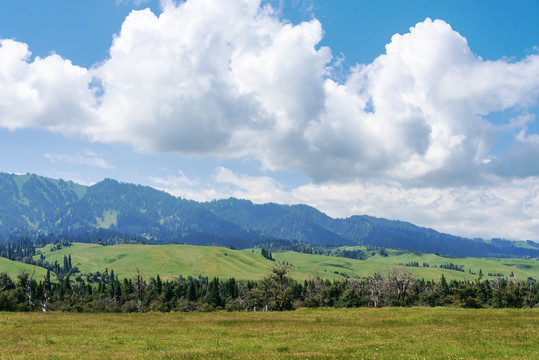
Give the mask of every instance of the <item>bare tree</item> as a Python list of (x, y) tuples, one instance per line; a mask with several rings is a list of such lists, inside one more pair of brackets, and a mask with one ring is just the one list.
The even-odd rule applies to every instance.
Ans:
[(20, 287), (24, 289), (26, 293), (26, 295), (28, 299), (28, 303), (29, 305), (33, 305), (32, 300), (32, 288), (31, 283), (33, 279), (33, 277), (35, 273), (35, 267), (32, 275), (30, 275), (24, 271), (19, 274), (18, 276), (20, 284)]
[(141, 313), (142, 300), (144, 284), (142, 276), (140, 271), (137, 266), (136, 270), (137, 272), (136, 284), (137, 288), (138, 312)]
[(416, 280), (414, 276), (410, 270), (402, 268), (397, 268), (396, 267), (388, 269), (387, 282), (390, 291), (395, 291), (400, 302), (404, 301), (407, 292), (414, 284)]
[(48, 295), (48, 289), (50, 284), (49, 283), (46, 276), (45, 277), (43, 289), (43, 299), (41, 302), (42, 311), (45, 312), (49, 311), (48, 310), (48, 306), (47, 306), (49, 298)]
[(375, 308), (379, 306), (378, 305), (382, 295), (382, 290), (384, 286), (384, 281), (381, 275), (377, 273), (376, 272), (373, 276), (368, 278), (367, 281), (367, 288), (368, 286), (370, 300)]

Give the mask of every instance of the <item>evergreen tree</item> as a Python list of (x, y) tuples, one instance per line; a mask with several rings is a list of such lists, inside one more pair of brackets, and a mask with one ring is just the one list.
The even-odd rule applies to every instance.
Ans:
[(219, 282), (218, 278), (214, 277), (214, 279), (210, 282), (208, 286), (208, 290), (206, 298), (207, 303), (214, 306), (215, 307), (221, 307), (222, 305), (222, 299), (219, 292)]
[(195, 286), (192, 280), (189, 284), (188, 291), (188, 300), (191, 301), (196, 301), (197, 299), (196, 291)]
[(161, 279), (159, 275), (157, 275), (156, 282), (156, 291), (158, 295), (162, 293), (162, 289), (163, 285)]

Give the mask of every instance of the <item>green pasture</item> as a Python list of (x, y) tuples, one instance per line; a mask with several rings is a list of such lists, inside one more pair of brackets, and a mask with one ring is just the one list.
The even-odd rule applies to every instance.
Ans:
[(17, 276), (23, 272), (25, 272), (32, 276), (38, 281), (43, 279), (47, 272), (47, 270), (43, 268), (31, 265), (9, 260), (5, 258), (0, 257), (0, 273), (7, 273), (12, 279), (16, 279)]
[(206, 247), (186, 245), (122, 245), (104, 246), (93, 244), (74, 243), (72, 246), (53, 251), (49, 245), (41, 250), (49, 263), (57, 262), (62, 265), (64, 256), (71, 255), (72, 266), (77, 266), (82, 273), (101, 272), (112, 269), (119, 278), (134, 277), (139, 269), (145, 278), (158, 275), (164, 279), (174, 279), (181, 275), (220, 277), (224, 278), (233, 277), (239, 280), (249, 280), (260, 279), (269, 271), (272, 263), (257, 253), (246, 251), (240, 251), (218, 247)]
[(342, 359), (346, 358), (369, 359), (537, 359), (539, 351), (539, 309), (499, 310), (480, 310), (441, 308), (382, 308), (338, 309), (320, 308), (278, 313), (267, 312), (167, 313), (126, 314), (56, 313), (0, 313), (0, 358), (5, 359), (125, 359)]
[[(146, 279), (158, 274), (164, 279), (173, 279), (181, 275), (202, 276), (226, 278), (233, 277), (238, 280), (259, 280), (269, 272), (274, 263), (262, 257), (259, 249), (234, 250), (221, 247), (212, 247), (185, 245), (123, 245), (103, 246), (95, 244), (74, 243), (72, 246), (53, 251), (50, 244), (41, 250), (49, 263), (57, 262), (63, 266), (63, 256), (71, 255), (73, 266), (77, 266), (82, 273), (101, 272), (113, 269), (118, 278), (135, 277), (137, 267)], [(318, 276), (329, 279), (338, 279), (344, 275), (364, 277), (377, 273), (386, 274), (388, 266), (396, 266), (414, 261), (419, 263), (421, 267), (407, 267), (418, 278), (439, 280), (443, 273), (448, 280), (475, 280), (481, 268), (484, 278), (489, 278), (488, 273), (499, 273), (508, 276), (513, 272), (515, 279), (525, 281), (529, 276), (539, 280), (539, 261), (518, 259), (447, 258), (433, 254), (414, 253), (395, 250), (387, 250), (388, 256), (374, 255), (365, 260), (359, 260), (337, 257), (306, 254), (289, 251), (276, 251), (272, 253), (276, 261), (288, 263), (290, 267), (290, 276), (300, 281)], [(464, 266), (464, 272), (439, 268), (439, 265), (451, 263)], [(430, 268), (422, 267), (423, 262), (429, 263)], [(470, 268), (474, 274), (468, 273)]]
[[(309, 276), (318, 275), (324, 278), (333, 278), (342, 274), (361, 277), (370, 276), (376, 273), (385, 274), (389, 266), (399, 266), (414, 261), (419, 262), (419, 267), (407, 267), (416, 277), (433, 280), (439, 280), (442, 274), (449, 280), (476, 280), (481, 268), (484, 279), (499, 277), (497, 276), (488, 276), (488, 273), (502, 274), (507, 277), (513, 272), (514, 279), (526, 281), (528, 277), (539, 279), (539, 261), (526, 259), (496, 259), (443, 257), (438, 255), (387, 249), (388, 257), (382, 256), (377, 253), (366, 260), (357, 260), (344, 258), (305, 254), (290, 251), (273, 253), (273, 257), (278, 261), (285, 261), (292, 265), (292, 276), (299, 279), (303, 273)], [(439, 268), (440, 265), (445, 265), (449, 263), (464, 266), (464, 272)], [(430, 267), (423, 267), (423, 262), (428, 263)], [(367, 252), (365, 248), (358, 247)], [(471, 268), (472, 274), (467, 270)]]

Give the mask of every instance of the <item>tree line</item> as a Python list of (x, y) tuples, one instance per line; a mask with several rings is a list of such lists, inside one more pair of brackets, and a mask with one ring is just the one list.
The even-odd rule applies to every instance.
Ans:
[(374, 307), (397, 306), (448, 306), (470, 308), (492, 307), (497, 308), (518, 308), (539, 306), (539, 283), (532, 279), (525, 282), (502, 278), (484, 281), (480, 276), (474, 281), (447, 281), (443, 275), (439, 281), (416, 280), (408, 269), (392, 268), (384, 275), (378, 274), (365, 278), (345, 278), (331, 281), (317, 277), (301, 282), (295, 281), (289, 276), (287, 266), (277, 263), (265, 278), (259, 281), (240, 282), (232, 278), (223, 280), (216, 278), (181, 276), (174, 280), (163, 281), (159, 276), (146, 279), (138, 269), (136, 277), (119, 280), (112, 270), (108, 276), (100, 278), (97, 283), (87, 283), (81, 277), (74, 281), (68, 275), (56, 283), (47, 278), (37, 280), (34, 276), (23, 272), (13, 280), (5, 273), (0, 273), (0, 311), (57, 311), (88, 312), (209, 311), (221, 309), (232, 311), (274, 311), (291, 310), (303, 307)]

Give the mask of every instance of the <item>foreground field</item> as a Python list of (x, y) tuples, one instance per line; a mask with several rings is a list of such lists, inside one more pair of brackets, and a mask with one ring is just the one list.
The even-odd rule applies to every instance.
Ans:
[(539, 310), (474, 310), (439, 308), (393, 308), (363, 309), (304, 309), (293, 312), (273, 313), (164, 313), (128, 314), (0, 313), (0, 358), (12, 359), (35, 358), (84, 359), (128, 358), (145, 359), (152, 358), (173, 359), (184, 358), (207, 359), (234, 358), (263, 358), (267, 359), (310, 358), (426, 359), (499, 359), (503, 358), (524, 359), (536, 359), (539, 352)]
[[(163, 279), (175, 279), (180, 275), (204, 276), (226, 278), (232, 277), (238, 280), (261, 280), (273, 266), (273, 262), (262, 257), (259, 249), (235, 250), (219, 247), (183, 245), (125, 245), (103, 246), (95, 244), (74, 243), (72, 246), (51, 252), (51, 244), (40, 250), (48, 262), (62, 264), (64, 256), (70, 255), (74, 266), (78, 267), (82, 273), (101, 272), (112, 269), (119, 278), (132, 278), (136, 276), (136, 268), (140, 269), (146, 277), (159, 275)], [(290, 275), (296, 280), (301, 281), (318, 276), (331, 280), (342, 278), (342, 275), (367, 277), (377, 273), (385, 274), (388, 267), (416, 261), (421, 267), (407, 267), (418, 278), (438, 281), (443, 273), (447, 280), (475, 280), (481, 269), (484, 279), (492, 279), (500, 277), (509, 277), (513, 272), (513, 278), (520, 281), (526, 281), (528, 277), (539, 279), (539, 261), (534, 260), (512, 259), (451, 258), (430, 254), (416, 253), (387, 249), (388, 256), (374, 255), (365, 260), (359, 260), (337, 257), (307, 254), (290, 251), (273, 251), (274, 259), (291, 264)], [(464, 266), (464, 272), (440, 268), (440, 265), (451, 263)], [(430, 267), (423, 267), (422, 263), (429, 263)], [(0, 263), (0, 272), (4, 271)], [(489, 273), (496, 274), (489, 277)]]

